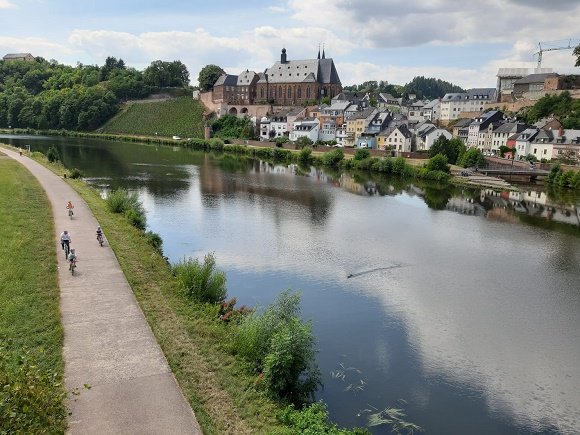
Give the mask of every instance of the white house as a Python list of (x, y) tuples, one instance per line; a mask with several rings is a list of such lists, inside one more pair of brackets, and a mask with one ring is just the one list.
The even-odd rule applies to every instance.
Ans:
[(429, 150), (435, 141), (441, 136), (451, 139), (452, 137), (451, 133), (444, 129), (439, 128), (432, 124), (426, 122), (426, 123), (419, 127), (416, 132), (416, 149), (418, 150), (425, 151)]
[(517, 157), (522, 158), (530, 153), (530, 144), (531, 142), (539, 132), (539, 129), (535, 128), (530, 128), (525, 130), (516, 136), (515, 142), (515, 146)]
[(393, 149), (399, 152), (410, 152), (412, 143), (412, 134), (404, 123), (386, 128), (377, 135), (377, 147), (382, 150), (389, 149)]
[(423, 106), (423, 120), (435, 121), (440, 118), (440, 108), (441, 104), (439, 99), (434, 99)]
[(306, 119), (294, 122), (293, 129), (290, 133), (289, 136), (290, 141), (295, 142), (301, 137), (306, 137), (314, 143), (316, 143), (319, 139), (320, 122), (316, 119), (308, 118), (310, 119)]
[(485, 103), (495, 101), (495, 88), (484, 88), (480, 89), (472, 89), (464, 93), (448, 93), (441, 99), (440, 106), (440, 120), (445, 123), (460, 118), (460, 114), (464, 112), (479, 112), (484, 111)]

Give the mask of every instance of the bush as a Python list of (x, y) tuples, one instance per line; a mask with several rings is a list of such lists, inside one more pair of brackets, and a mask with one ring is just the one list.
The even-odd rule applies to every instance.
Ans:
[(63, 433), (66, 425), (67, 412), (64, 404), (66, 394), (62, 386), (62, 381), (57, 374), (41, 369), (38, 364), (43, 358), (42, 354), (37, 355), (28, 350), (24, 349), (17, 353), (8, 349), (8, 345), (0, 342), (0, 434), (25, 433)]
[(457, 163), (459, 166), (466, 167), (485, 167), (486, 163), (485, 158), (480, 150), (476, 148), (469, 148), (466, 152), (462, 154)]
[(342, 150), (338, 149), (325, 153), (322, 157), (322, 161), (325, 166), (334, 167), (338, 167), (340, 163), (344, 158), (344, 154)]
[(216, 151), (223, 151), (224, 149), (224, 140), (223, 140), (219, 138), (213, 138), (209, 140), (209, 148)]
[(292, 404), (278, 414), (278, 418), (280, 422), (288, 426), (291, 430), (293, 434), (298, 433), (304, 435), (357, 435), (369, 434), (369, 430), (356, 428), (352, 429), (341, 429), (328, 420), (328, 412), (323, 402), (316, 402), (298, 411)]
[(302, 148), (299, 153), (297, 158), (298, 162), (302, 163), (303, 164), (307, 164), (310, 162), (312, 153), (312, 148), (307, 146), (307, 147)]
[(78, 169), (77, 168), (73, 168), (70, 172), (69, 177), (73, 179), (78, 179), (83, 177), (83, 173)]
[(354, 154), (354, 160), (358, 160), (357, 161), (366, 159), (370, 157), (370, 151), (367, 149), (357, 149)]
[(52, 163), (61, 160), (60, 155), (58, 151), (53, 144), (48, 150), (46, 155), (48, 159), (48, 161)]
[(151, 231), (147, 231), (145, 234), (148, 243), (153, 247), (162, 255), (163, 253), (162, 247), (163, 243), (163, 241), (160, 235), (156, 233)]
[(125, 189), (120, 188), (112, 192), (107, 196), (106, 201), (107, 206), (111, 212), (124, 214), (133, 225), (138, 228), (144, 230), (146, 227), (146, 218), (145, 211), (138, 197), (137, 193), (130, 193)]
[(450, 171), (448, 163), (448, 158), (442, 154), (437, 154), (430, 158), (428, 162), (425, 166), (428, 171), (435, 171), (448, 172)]
[(204, 262), (202, 263), (197, 259), (185, 259), (173, 266), (173, 271), (179, 282), (182, 290), (187, 296), (201, 302), (220, 303), (224, 301), (227, 294), (226, 283), (226, 276), (224, 272), (216, 270), (216, 264), (214, 255), (211, 252), (204, 257)]
[(291, 151), (279, 148), (276, 148), (272, 149), (272, 158), (279, 161), (286, 160), (292, 155)]
[(262, 373), (267, 390), (273, 397), (286, 399), (294, 403), (303, 403), (312, 396), (320, 384), (320, 373), (315, 363), (314, 339), (312, 335), (311, 325), (303, 323), (298, 317), (300, 299), (298, 295), (285, 291), (279, 297), (276, 302), (266, 308), (263, 314), (259, 315), (254, 313), (244, 318), (236, 330), (234, 340), (235, 351), (249, 362), (254, 369)]

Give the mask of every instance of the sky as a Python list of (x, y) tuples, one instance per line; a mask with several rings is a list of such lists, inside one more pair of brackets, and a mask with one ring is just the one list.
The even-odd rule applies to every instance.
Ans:
[[(536, 67), (538, 43), (548, 48), (580, 44), (580, 0), (574, 0), (275, 0), (215, 1), (157, 0), (0, 0), (0, 54), (27, 52), (73, 66), (78, 63), (103, 65), (108, 56), (124, 59), (125, 65), (142, 70), (156, 60), (183, 62), (189, 70), (192, 85), (196, 85), (200, 69), (207, 64), (218, 64), (228, 73), (237, 74), (245, 70), (263, 71), (279, 59), (281, 49), (286, 47), (288, 60), (311, 59), (317, 56), (319, 45), (323, 44), (327, 58), (333, 58), (343, 86), (374, 80), (403, 85), (416, 76), (440, 78), (467, 89), (477, 87), (495, 87), (498, 68)], [(544, 52), (542, 66), (562, 73), (579, 72), (571, 49)]]

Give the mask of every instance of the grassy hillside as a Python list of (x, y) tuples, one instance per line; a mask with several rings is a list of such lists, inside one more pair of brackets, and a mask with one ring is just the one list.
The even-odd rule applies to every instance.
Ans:
[(196, 137), (203, 138), (203, 106), (197, 101), (188, 96), (157, 102), (128, 103), (124, 110), (103, 126), (100, 132), (107, 133), (135, 135), (145, 135), (154, 136), (157, 132), (158, 136), (170, 136), (177, 135), (184, 138)]

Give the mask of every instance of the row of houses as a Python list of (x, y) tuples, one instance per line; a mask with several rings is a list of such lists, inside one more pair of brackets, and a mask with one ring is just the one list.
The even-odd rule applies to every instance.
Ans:
[(330, 105), (322, 105), (310, 108), (298, 107), (287, 108), (269, 117), (262, 117), (259, 127), (260, 139), (265, 141), (286, 136), (293, 142), (304, 136), (314, 142), (332, 142), (341, 147), (371, 148), (401, 152), (409, 152), (417, 150), (428, 150), (440, 135), (451, 138), (451, 133), (444, 129), (438, 127), (429, 119), (412, 122), (406, 115), (366, 104), (365, 98), (357, 99), (355, 94), (341, 93), (332, 99)]

